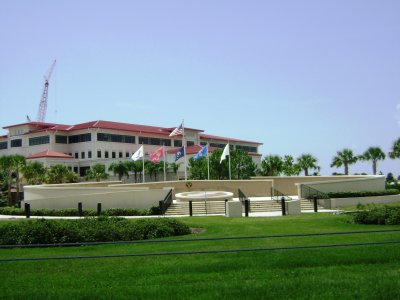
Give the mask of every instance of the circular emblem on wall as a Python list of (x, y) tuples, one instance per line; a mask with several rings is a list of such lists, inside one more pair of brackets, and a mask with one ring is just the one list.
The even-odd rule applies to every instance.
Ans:
[(192, 183), (191, 182), (187, 182), (186, 185), (187, 188), (191, 188), (192, 187)]

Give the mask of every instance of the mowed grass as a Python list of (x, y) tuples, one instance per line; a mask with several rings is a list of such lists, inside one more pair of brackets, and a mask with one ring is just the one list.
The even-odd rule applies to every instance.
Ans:
[[(264, 299), (272, 298), (301, 299), (400, 299), (400, 244), (345, 247), (242, 252), (136, 257), (0, 262), (0, 298), (45, 298), (62, 299), (66, 298), (105, 299)], [(400, 241), (400, 232), (279, 238), (155, 243), (89, 246), (61, 248), (21, 249), (0, 249), (0, 258), (23, 257), (50, 257), (100, 255), (228, 249), (267, 248), (272, 247), (391, 241)], [(400, 229), (400, 226), (361, 225), (348, 223), (349, 216), (317, 213), (273, 218), (249, 218), (197, 217), (181, 219), (194, 228), (204, 228), (201, 233), (178, 238), (229, 237), (330, 232)]]

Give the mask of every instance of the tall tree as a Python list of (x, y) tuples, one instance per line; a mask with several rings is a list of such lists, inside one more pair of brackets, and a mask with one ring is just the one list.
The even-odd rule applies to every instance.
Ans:
[(380, 147), (369, 147), (360, 157), (360, 159), (367, 161), (371, 161), (372, 163), (373, 171), (373, 175), (376, 175), (377, 173), (377, 164), (379, 160), (384, 160), (386, 157), (385, 153), (384, 153)]
[(16, 184), (16, 198), (17, 204), (20, 200), (20, 190), (21, 186), (20, 179), (22, 172), (26, 164), (26, 160), (24, 156), (16, 154), (17, 155), (12, 155), (12, 165), (13, 173), (15, 174)]
[(250, 179), (251, 176), (255, 176), (256, 171), (257, 167), (250, 156), (249, 157), (248, 153), (240, 149), (236, 149), (232, 151), (231, 150), (232, 159), (231, 157), (232, 171), (231, 169), (233, 178), (238, 179)]
[(143, 171), (143, 164), (142, 160), (137, 160), (135, 161), (127, 161), (127, 163), (129, 171), (133, 172), (134, 174), (135, 182), (138, 182), (138, 174), (141, 175)]
[(195, 161), (193, 157), (192, 157), (188, 160), (189, 166), (189, 170), (190, 170), (189, 174), (189, 178), (193, 180), (203, 180), (207, 179), (208, 175), (207, 158), (205, 157), (201, 157)]
[(390, 153), (389, 151), (389, 157), (393, 159), (400, 158), (400, 138), (399, 138), (395, 141), (394, 141), (391, 151)]
[(123, 176), (127, 176), (125, 177), (129, 178), (129, 167), (126, 161), (118, 161), (118, 162), (114, 162), (109, 166), (108, 170), (113, 172), (114, 175), (118, 175), (118, 180), (121, 180)]
[(267, 155), (261, 162), (261, 175), (266, 176), (278, 176), (282, 173), (283, 169), (283, 163), (282, 158), (278, 155)]
[(298, 176), (301, 170), (297, 164), (295, 162), (293, 156), (289, 155), (285, 155), (283, 159), (282, 168), (282, 172), (287, 176)]
[(332, 162), (330, 166), (333, 167), (339, 167), (344, 166), (344, 169), (345, 175), (349, 175), (349, 165), (356, 163), (358, 160), (358, 156), (354, 155), (353, 151), (350, 149), (346, 148), (341, 151), (338, 151), (336, 156), (334, 156)]
[(67, 181), (67, 177), (69, 172), (70, 172), (66, 166), (62, 164), (51, 165), (47, 170), (46, 175), (46, 179), (47, 183), (52, 184), (54, 184), (63, 183)]
[(36, 185), (41, 184), (45, 181), (46, 169), (43, 165), (43, 164), (37, 161), (32, 161), (34, 162), (28, 162), (25, 166), (22, 172), (24, 177), (28, 184), (32, 185)]
[(106, 171), (105, 165), (103, 164), (98, 163), (93, 165), (92, 165), (90, 169), (86, 171), (85, 178), (88, 180), (94, 179), (98, 182), (103, 179), (107, 179), (109, 176), (109, 175)]
[(6, 179), (7, 185), (7, 198), (9, 202), (10, 206), (12, 204), (11, 201), (12, 201), (11, 194), (12, 180), (13, 164), (13, 160), (11, 155), (7, 155), (0, 157), (0, 169), (5, 173), (7, 180)]
[(178, 180), (177, 176), (177, 172), (179, 168), (182, 163), (178, 163), (174, 162), (173, 163), (169, 163), (168, 166), (172, 171), (175, 175), (177, 180)]
[(300, 169), (304, 171), (305, 176), (308, 176), (309, 174), (309, 169), (314, 169), (318, 171), (320, 170), (320, 168), (317, 164), (318, 161), (317, 158), (312, 155), (307, 153), (308, 154), (303, 154), (299, 157), (297, 159), (297, 163)]

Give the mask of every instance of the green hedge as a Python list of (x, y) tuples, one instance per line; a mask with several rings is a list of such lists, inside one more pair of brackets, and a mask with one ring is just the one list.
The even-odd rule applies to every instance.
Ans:
[(134, 221), (116, 217), (100, 216), (102, 217), (89, 217), (84, 219), (74, 220), (49, 220), (45, 219), (29, 220), (21, 222), (10, 223), (0, 227), (0, 244), (7, 245), (39, 244), (78, 243), (85, 242), (103, 242), (122, 241), (141, 240), (166, 237), (189, 234), (191, 229), (185, 224), (178, 220), (167, 218), (155, 218), (141, 219)]
[[(150, 209), (146, 209), (142, 210), (130, 208), (124, 209), (116, 208), (103, 210), (100, 215), (111, 216), (136, 216), (159, 215), (159, 207), (153, 207)], [(58, 210), (44, 209), (31, 209), (31, 215), (34, 216), (79, 216), (79, 213), (77, 209), (62, 209)], [(12, 207), (0, 207), (0, 215), (25, 215), (25, 211), (20, 208)], [(90, 210), (82, 210), (83, 216), (96, 216), (98, 211)]]
[(365, 206), (359, 205), (357, 209), (364, 209), (364, 210), (360, 210), (352, 214), (352, 222), (360, 224), (379, 224), (396, 225), (400, 224), (400, 206), (389, 206), (385, 205), (380, 207), (373, 205), (367, 205), (366, 210)]
[(392, 195), (396, 195), (400, 193), (399, 190), (395, 189), (387, 189), (389, 190), (375, 191), (358, 191), (338, 192), (331, 192), (327, 195), (331, 198), (343, 198), (364, 197), (379, 196)]

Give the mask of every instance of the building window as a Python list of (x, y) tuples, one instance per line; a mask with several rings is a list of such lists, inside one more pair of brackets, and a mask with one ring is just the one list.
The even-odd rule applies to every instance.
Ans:
[(102, 157), (101, 152), (99, 149), (97, 152), (97, 158), (101, 158)]
[(119, 158), (123, 158), (123, 152), (119, 152)]
[(22, 145), (22, 139), (14, 139), (16, 140), (11, 140), (11, 147), (21, 147)]
[(204, 146), (207, 145), (207, 142), (200, 142), (200, 145)]
[(91, 159), (92, 157), (92, 151), (88, 151), (88, 158)]
[(187, 141), (187, 146), (193, 146), (194, 145), (194, 141)]
[(32, 146), (44, 144), (48, 144), (50, 143), (50, 139), (49, 135), (45, 136), (35, 137), (29, 138), (29, 146)]
[(235, 148), (238, 149), (242, 150), (246, 152), (250, 152), (257, 153), (257, 147), (250, 146), (236, 145)]
[(81, 152), (81, 158), (84, 159), (85, 159), (85, 152)]
[(125, 154), (126, 158), (129, 158), (130, 157), (129, 152), (126, 152)]
[(0, 142), (0, 150), (7, 149), (8, 148), (8, 144), (6, 140), (5, 142)]
[(67, 136), (56, 135), (55, 137), (56, 143), (65, 144), (69, 143), (68, 142), (68, 140)]
[(79, 153), (75, 152), (77, 153), (74, 153), (74, 156), (77, 160), (79, 157)]
[(211, 148), (212, 147), (219, 148), (223, 148), (227, 145), (226, 144), (214, 143), (210, 143)]
[(97, 140), (100, 141), (107, 142), (126, 143), (130, 143), (134, 144), (135, 142), (135, 136), (120, 135), (116, 134), (101, 133), (97, 133)]
[(112, 158), (116, 158), (116, 152), (112, 151)]
[(73, 169), (75, 173), (78, 173), (78, 167), (74, 167)]
[(171, 146), (171, 140), (167, 139), (154, 138), (150, 137), (139, 137), (139, 144), (154, 145), (160, 145)]
[(87, 134), (83, 134), (73, 135), (68, 137), (68, 142), (69, 144), (76, 143), (86, 142), (91, 141), (91, 133), (85, 133)]
[(109, 158), (109, 152), (107, 151), (105, 151), (105, 158)]
[(182, 147), (182, 140), (174, 140), (174, 147)]

